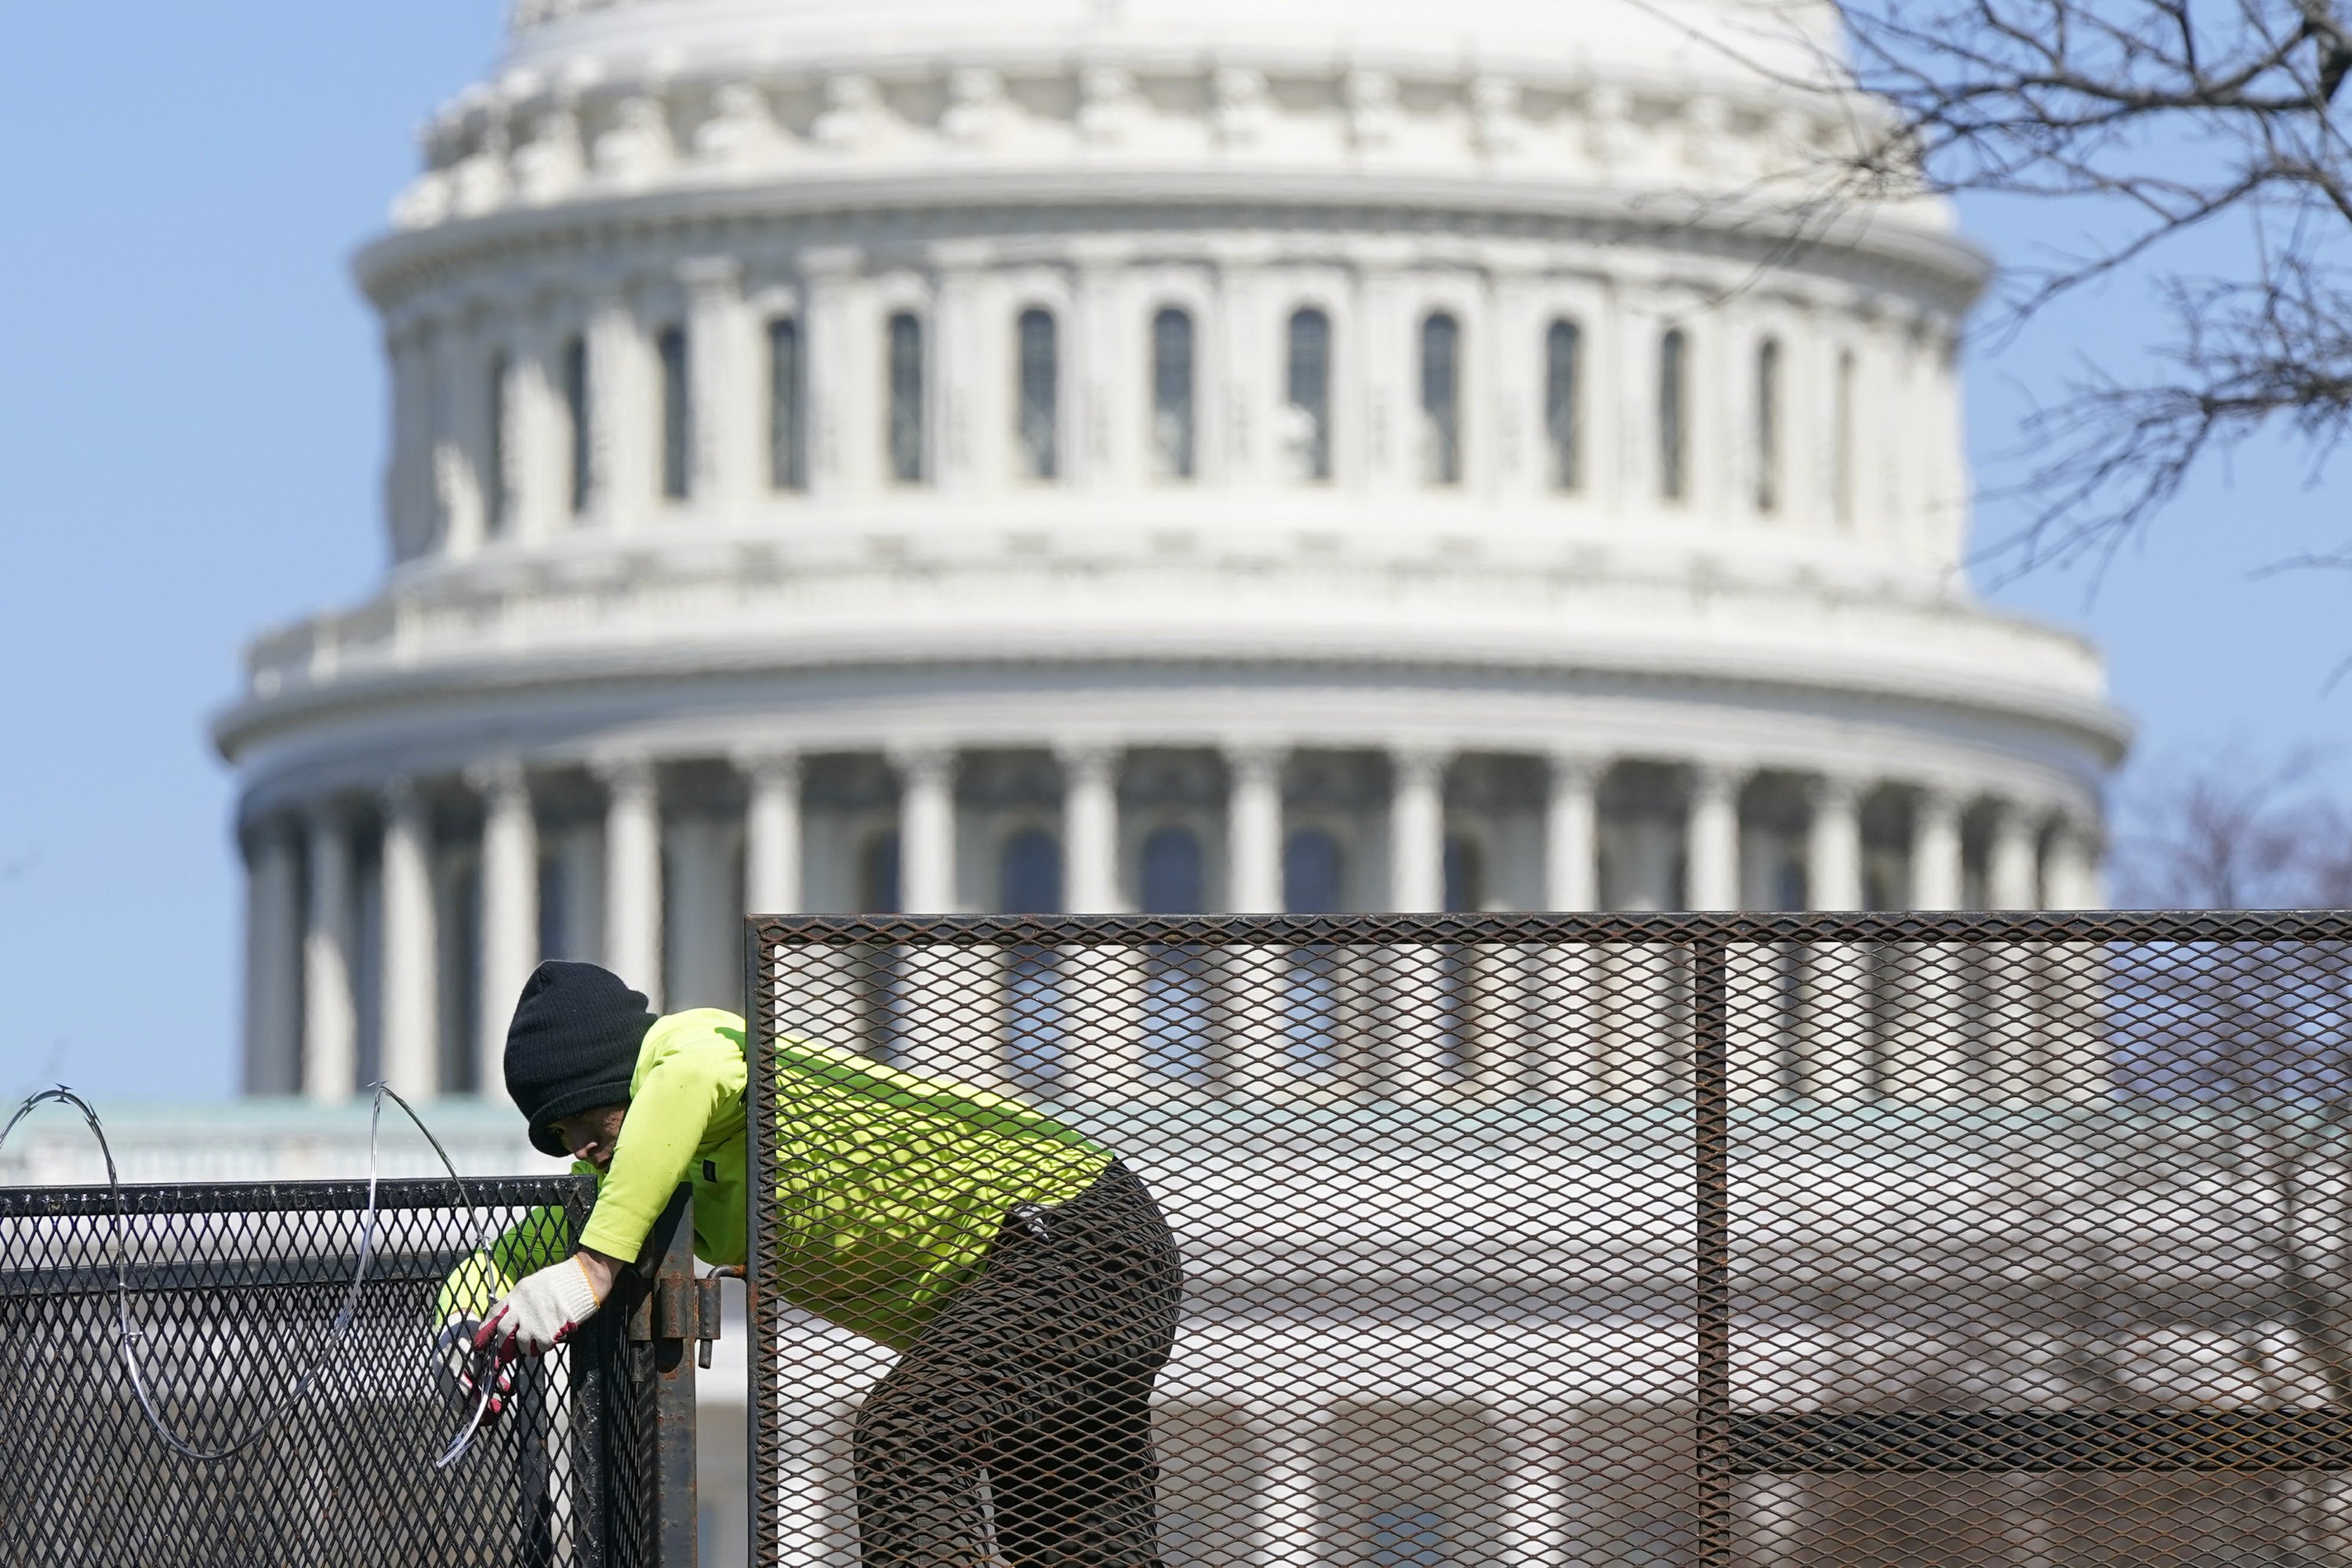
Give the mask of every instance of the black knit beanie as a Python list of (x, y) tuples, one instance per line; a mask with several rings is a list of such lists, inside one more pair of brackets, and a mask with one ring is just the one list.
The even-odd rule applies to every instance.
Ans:
[(589, 963), (550, 961), (540, 964), (524, 986), (506, 1038), (504, 1073), (509, 1094), (528, 1120), (531, 1143), (544, 1152), (560, 1157), (569, 1152), (553, 1126), (561, 1119), (593, 1108), (627, 1102), (642, 1039), (656, 1020), (645, 995), (628, 988), (617, 975)]

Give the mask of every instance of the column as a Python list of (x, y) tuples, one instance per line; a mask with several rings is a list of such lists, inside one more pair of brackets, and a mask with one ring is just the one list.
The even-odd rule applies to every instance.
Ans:
[(860, 258), (855, 250), (820, 247), (802, 253), (801, 269), (805, 281), (803, 313), (808, 480), (813, 500), (833, 500), (847, 492), (871, 489), (877, 481), (883, 404), (879, 395), (882, 341), (878, 327), (861, 319), (856, 310)]
[(484, 483), (480, 465), (487, 363), (477, 338), (459, 320), (450, 320), (436, 335), (434, 374), (438, 392), (435, 399), (439, 416), (433, 432), (436, 486), (445, 533), (445, 552), (457, 559), (478, 552), (485, 533)]
[(725, 516), (736, 515), (753, 494), (754, 464), (761, 456), (754, 420), (763, 420), (766, 403), (761, 394), (757, 372), (761, 356), (755, 353), (743, 298), (741, 263), (730, 256), (692, 258), (681, 270), (689, 293), (689, 366), (692, 408), (692, 494)]
[[(1895, 943), (1883, 947), (1880, 956), (1880, 1004), (1891, 1016), (1884, 1075), (1898, 1095), (1915, 1102), (1948, 1103), (1964, 1097), (1972, 1088), (1966, 1040), (1955, 1022), (1964, 1015), (1970, 951), (1958, 945)], [(1963, 879), (1960, 801), (1952, 791), (1930, 785), (1919, 791), (1913, 818), (1911, 905), (1915, 910), (1932, 912), (1957, 910), (1962, 902)]]
[[(1598, 947), (1569, 943), (1545, 949), (1538, 961), (1544, 979), (1533, 1005), (1540, 1024), (1523, 1046), (1522, 1080), (1528, 1093), (1599, 1094), (1603, 1079), (1596, 1072), (1602, 1057), (1605, 953)], [(1554, 912), (1588, 912), (1599, 909), (1597, 793), (1606, 763), (1587, 754), (1562, 752), (1549, 758), (1546, 815), (1545, 905)]]
[(503, 1046), (514, 1006), (539, 958), (539, 840), (528, 773), (519, 762), (506, 761), (481, 771), (474, 782), (484, 796), (485, 813), (481, 849), (481, 953), (478, 988), (480, 1014), (476, 1037), (479, 1058), (477, 1080), (484, 1095), (494, 1095), (502, 1079)]
[[(2034, 1094), (2039, 1100), (2089, 1101), (2105, 1094), (2111, 1058), (2102, 1047), (2101, 1017), (2107, 994), (2109, 956), (2101, 943), (2068, 941), (2037, 947), (2042, 972), (2037, 992), (2041, 1005)], [(2044, 903), (2053, 911), (2096, 910), (2105, 903), (2098, 881), (2095, 822), (2063, 810), (2050, 828), (2043, 868)]]
[(657, 773), (651, 760), (640, 757), (610, 762), (600, 771), (606, 789), (604, 952), (605, 965), (646, 996), (656, 1011), (660, 1008), (663, 973), (662, 842)]
[(309, 909), (304, 942), (304, 1029), (301, 1080), (308, 1096), (320, 1103), (337, 1103), (351, 1098), (357, 1086), (357, 1015), (352, 983), (353, 905), (349, 828), (341, 813), (330, 805), (313, 808), (309, 824)]
[[(1081, 255), (1071, 315), (1072, 334), (1065, 349), (1070, 417), (1066, 482), (1094, 489), (1128, 485), (1147, 471), (1141, 444), (1150, 426), (1148, 374), (1136, 374), (1135, 366), (1148, 364), (1149, 315), (1136, 313), (1126, 296), (1129, 271), (1119, 254), (1106, 258)], [(1200, 356), (1196, 317), (1196, 389)]]
[[(1460, 1083), (1474, 1058), (1464, 1020), (1470, 1012), (1470, 974), (1447, 964), (1448, 952), (1439, 944), (1416, 943), (1379, 950), (1376, 961), (1384, 972), (1381, 990), (1391, 1024), (1383, 1033), (1379, 1067), (1396, 1095), (1410, 1097)], [(1421, 748), (1391, 752), (1390, 855), (1390, 908), (1399, 913), (1431, 913), (1444, 908), (1444, 754)]]
[(802, 912), (803, 901), (802, 803), (803, 769), (799, 756), (791, 752), (773, 752), (747, 758), (740, 763), (750, 784), (745, 823), (745, 891), (748, 914), (780, 915)]
[(302, 1019), (302, 952), (300, 863), (291, 828), (281, 821), (271, 819), (257, 823), (247, 833), (247, 874), (245, 1091), (249, 1096), (289, 1095), (299, 1089)]
[[(1153, 1029), (1147, 1017), (1159, 1018), (1205, 991), (1185, 990), (1185, 979), (1163, 975), (1158, 997), (1161, 1012), (1147, 1015), (1147, 962), (1140, 950), (1122, 948), (1066, 950), (1063, 953), (1063, 1091), (1079, 1096), (1117, 1095), (1135, 1086)], [(1123, 908), (1118, 873), (1119, 837), (1118, 795), (1121, 752), (1108, 745), (1080, 745), (1061, 750), (1066, 909), (1078, 914), (1117, 913)], [(1196, 1026), (1205, 1033), (1207, 1019), (1204, 1005)]]
[(1812, 792), (1812, 814), (1807, 847), (1809, 902), (1813, 910), (1859, 910), (1863, 902), (1860, 809), (1861, 788), (1854, 781), (1827, 776), (1816, 781)]
[[(2038, 944), (1992, 943), (1976, 950), (1984, 977), (1983, 1022), (1986, 1095), (1996, 1101), (2027, 1098), (2037, 1075), (2033, 1059), (2047, 1023), (2039, 977), (2047, 970), (2048, 952)], [(2020, 802), (2003, 799), (1996, 807), (1989, 848), (1988, 904), (1995, 910), (2026, 911), (2042, 907), (2038, 884), (2038, 816)]]
[(1213, 248), (1211, 293), (1196, 324), (1199, 468), (1202, 484), (1224, 489), (1247, 488), (1273, 472), (1271, 455), (1277, 442), (1286, 353), (1287, 310), (1278, 310), (1262, 297), (1263, 266), (1234, 247)]
[[(1005, 1062), (1004, 1031), (985, 1026), (984, 1020), (1003, 1016), (1007, 1002), (1004, 960), (1001, 949), (911, 942), (897, 951), (893, 976), (898, 989), (896, 1059), (914, 1072), (936, 1074), (994, 1089), (1017, 1089)], [(900, 781), (900, 861), (902, 909), (914, 916), (956, 912), (955, 754), (950, 746), (924, 746), (893, 752)]]
[(553, 538), (569, 526), (571, 519), (568, 416), (561, 383), (565, 334), (542, 317), (532, 320), (510, 376), (508, 454), (510, 532), (527, 542)]
[(412, 321), (395, 320), (388, 325), (386, 349), (390, 371), (391, 429), (385, 483), (385, 507), (394, 561), (406, 560), (421, 552), (430, 543), (430, 453), (425, 415), (430, 357), (423, 349), (420, 329)]
[(2043, 878), (2046, 907), (2055, 910), (2083, 910), (2102, 908), (2105, 900), (2098, 888), (2098, 874), (2094, 848), (2095, 832), (2072, 816), (2061, 816), (2052, 827), (2045, 854)]
[(431, 874), (431, 826), (428, 805), (413, 780), (396, 779), (386, 787), (382, 858), (383, 950), (381, 968), (383, 1005), (382, 1031), (384, 1079), (394, 1089), (413, 1099), (430, 1097), (439, 1087), (439, 990), (436, 903)]
[[(1863, 943), (1812, 943), (1801, 951), (1805, 978), (1802, 1024), (1797, 1037), (1796, 1089), (1801, 1098), (1849, 1102), (1867, 1096), (1877, 1088), (1878, 1071), (1869, 1025), (1869, 952)], [(1807, 849), (1809, 904), (1817, 911), (1858, 910), (1863, 902), (1860, 784), (1839, 776), (1815, 780)]]
[(1270, 747), (1246, 747), (1228, 750), (1229, 793), (1227, 816), (1228, 901), (1232, 912), (1243, 914), (1280, 913), (1284, 908), (1282, 772), (1285, 753)]
[(1322, 1559), (1317, 1546), (1320, 1532), (1314, 1463), (1322, 1412), (1288, 1398), (1272, 1405), (1278, 1425), (1266, 1458), (1265, 1480), (1259, 1505), (1260, 1528), (1255, 1542), (1254, 1560), (1272, 1568), (1311, 1568)]
[(1744, 773), (1720, 764), (1702, 763), (1693, 769), (1688, 823), (1688, 900), (1696, 910), (1734, 910), (1739, 907), (1739, 845), (1738, 798)]
[(946, 748), (927, 748), (903, 752), (897, 761), (901, 784), (900, 818), (901, 892), (904, 910), (912, 914), (942, 914), (955, 911), (954, 752)]
[(1597, 759), (1563, 753), (1550, 759), (1547, 809), (1546, 894), (1548, 907), (1556, 913), (1590, 911), (1598, 909), (1597, 791), (1602, 769)]
[(1384, 258), (1366, 258), (1356, 266), (1353, 320), (1335, 319), (1333, 394), (1335, 483), (1351, 492), (1418, 491), (1419, 381), (1416, 325), (1401, 299), (1402, 271)]
[(2001, 801), (1995, 815), (1990, 848), (1989, 901), (1992, 909), (2005, 910), (2031, 910), (2038, 907), (2035, 822), (2030, 813), (2018, 802)]
[[(1290, 966), (1286, 949), (1269, 944), (1246, 944), (1225, 949), (1214, 960), (1227, 1002), (1222, 1032), (1230, 1084), (1234, 1092), (1262, 1097), (1285, 1091), (1295, 1085), (1286, 1026), (1285, 979)], [(1274, 914), (1285, 910), (1282, 778), (1286, 753), (1271, 747), (1249, 746), (1227, 749), (1227, 904), (1235, 914)], [(1270, 1520), (1280, 1505), (1268, 1502)]]
[(1118, 825), (1117, 792), (1118, 753), (1107, 746), (1066, 749), (1060, 756), (1064, 787), (1063, 825), (1066, 908), (1074, 914), (1117, 913), (1119, 904), (1117, 871)]
[(1550, 1568), (1566, 1561), (1565, 1506), (1551, 1446), (1536, 1413), (1515, 1414), (1514, 1431), (1507, 1427), (1518, 1456), (1505, 1475), (1501, 1563), (1509, 1568)]
[(659, 430), (648, 391), (652, 377), (645, 343), (632, 300), (617, 289), (597, 299), (592, 308), (586, 338), (589, 370), (590, 512), (607, 526), (635, 527), (652, 500)]
[(1959, 798), (1948, 790), (1931, 786), (1920, 791), (1914, 821), (1912, 907), (1922, 911), (1951, 911), (1961, 907), (1963, 885), (1962, 844)]
[(1444, 787), (1445, 758), (1440, 752), (1403, 748), (1391, 752), (1392, 788), (1390, 815), (1391, 906), (1397, 913), (1437, 912), (1444, 907)]

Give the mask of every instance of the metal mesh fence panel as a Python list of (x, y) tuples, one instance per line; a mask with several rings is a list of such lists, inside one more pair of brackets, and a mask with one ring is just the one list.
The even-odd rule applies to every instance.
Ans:
[[(754, 1559), (758, 1563), (1128, 1568), (1888, 1565), (1907, 1568), (2307, 1568), (2352, 1563), (2352, 1357), (2347, 1357), (2347, 1085), (2352, 1071), (2352, 916), (1749, 916), (753, 921), (748, 948), (753, 1172), (751, 1388)], [(1152, 1226), (1163, 1215), (1181, 1264), (1181, 1310), (1161, 1312)]]
[[(356, 1563), (438, 1568), (465, 1564), (625, 1568), (645, 1562), (646, 1391), (627, 1374), (621, 1324), (610, 1321), (544, 1361), (519, 1363), (503, 1411), (447, 1468), (436, 1468), (470, 1413), (436, 1342), (455, 1300), (447, 1287), (488, 1236), (543, 1226), (551, 1246), (569, 1247), (593, 1194), (586, 1181), (558, 1178), (471, 1182), (402, 1181), (379, 1184), (373, 1253), (344, 1342), (330, 1348), (368, 1228), (366, 1183), (0, 1190), (0, 1561), (12, 1568)], [(224, 1459), (200, 1459), (173, 1450), (143, 1410), (131, 1375), (134, 1361), (159, 1422), (202, 1455), (258, 1437)]]

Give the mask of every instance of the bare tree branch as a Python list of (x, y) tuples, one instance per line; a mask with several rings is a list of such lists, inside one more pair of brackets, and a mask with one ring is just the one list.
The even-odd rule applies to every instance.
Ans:
[(2323, 755), (2307, 748), (2277, 761), (2250, 757), (2242, 747), (2231, 744), (2194, 769), (2165, 769), (2125, 804), (2113, 863), (2121, 902), (2131, 907), (2242, 908), (2336, 908), (2352, 906), (2352, 816), (2317, 788)]
[[(2088, 232), (2080, 247), (2015, 268), (1990, 329), (2003, 333), (2083, 287), (2129, 268), (2154, 275), (2166, 324), (2151, 340), (2154, 366), (2093, 366), (2025, 425), (2024, 524), (1994, 555), (2009, 570), (2055, 561), (2105, 561), (2162, 509), (2205, 460), (2268, 430), (2284, 433), (2323, 465), (2352, 431), (2352, 154), (2336, 104), (2352, 64), (2352, 24), (2342, 0), (1838, 0), (1851, 50), (1843, 85), (1884, 107), (1827, 181), (1844, 198), (1900, 189), (2026, 198), (2078, 206)], [(2180, 242), (2215, 229), (2243, 250), (2223, 271)]]

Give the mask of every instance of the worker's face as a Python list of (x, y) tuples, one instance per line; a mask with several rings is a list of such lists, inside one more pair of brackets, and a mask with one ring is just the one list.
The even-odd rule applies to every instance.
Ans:
[(628, 1107), (624, 1103), (589, 1110), (557, 1121), (554, 1130), (575, 1158), (602, 1170), (608, 1169)]

